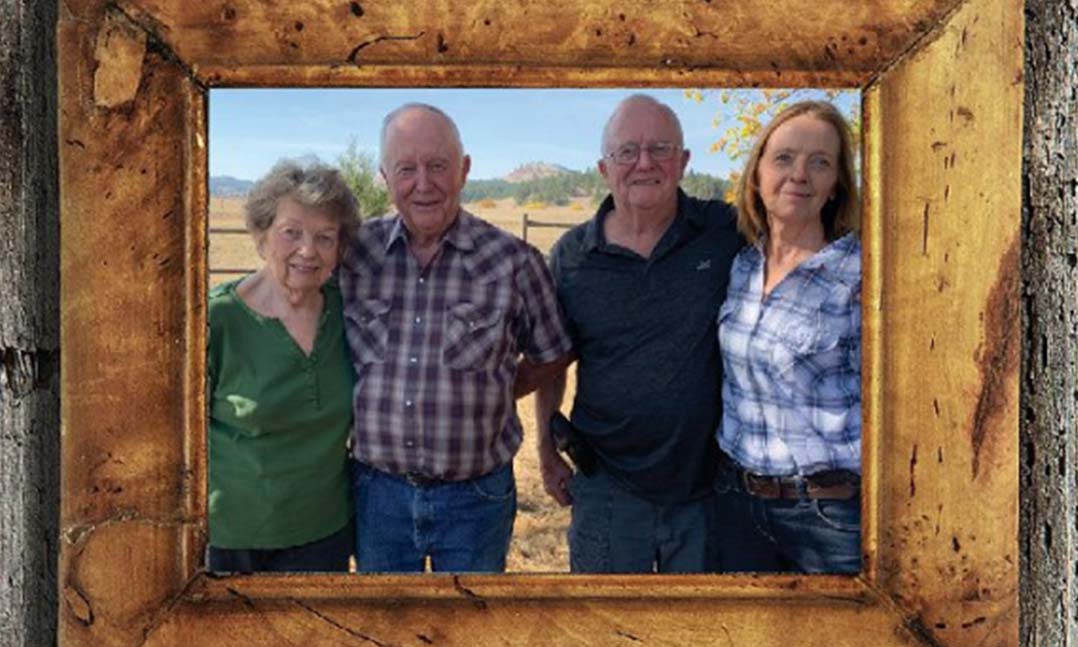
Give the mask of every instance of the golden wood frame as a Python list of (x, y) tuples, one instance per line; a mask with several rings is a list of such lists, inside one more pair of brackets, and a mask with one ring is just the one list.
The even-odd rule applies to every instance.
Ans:
[[(543, 3), (452, 0), (271, 2), (267, 0), (62, 0), (59, 27), (62, 218), (62, 377), (63, 481), (59, 627), (62, 645), (603, 645), (607, 644), (828, 645), (1015, 645), (1017, 641), (1017, 431), (1019, 332), (1018, 287), (1023, 8), (1018, 0), (913, 0), (609, 3), (587, 0), (549, 0)], [(211, 86), (383, 86), (860, 86), (864, 89), (865, 253), (864, 263), (865, 571), (859, 576), (382, 576), (212, 577), (199, 569), (205, 534), (204, 302), (206, 286), (206, 93)]]

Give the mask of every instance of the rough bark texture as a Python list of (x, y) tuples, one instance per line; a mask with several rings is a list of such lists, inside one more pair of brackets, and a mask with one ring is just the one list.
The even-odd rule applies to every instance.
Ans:
[(1021, 581), (1022, 645), (1030, 646), (1075, 647), (1078, 643), (1078, 437), (1075, 432), (1078, 415), (1078, 240), (1078, 3), (1055, 0), (1029, 0), (1026, 5), (1026, 73), (1023, 242), (1024, 341), (1022, 399), (1021, 495), (1022, 548)]
[(0, 646), (52, 645), (56, 639), (56, 565), (58, 540), (59, 458), (58, 336), (59, 266), (59, 230), (56, 137), (56, 82), (54, 38), (57, 5), (37, 0), (0, 0)]

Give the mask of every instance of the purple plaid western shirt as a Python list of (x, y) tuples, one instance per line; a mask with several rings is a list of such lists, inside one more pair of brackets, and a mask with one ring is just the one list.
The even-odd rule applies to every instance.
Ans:
[(344, 302), (345, 328), (357, 377), (354, 395), (353, 454), (359, 461), (386, 472), (458, 481), (481, 476), (511, 461), (522, 439), (522, 428), (516, 412), (513, 388), (519, 354), (538, 364), (558, 359), (571, 350), (548, 268), (536, 248), (462, 210), (428, 267), (423, 271), (406, 243), (408, 234), (399, 215), (366, 221), (341, 265), (339, 279)]

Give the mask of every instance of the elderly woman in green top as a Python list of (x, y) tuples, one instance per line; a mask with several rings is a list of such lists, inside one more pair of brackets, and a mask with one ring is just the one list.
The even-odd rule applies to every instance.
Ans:
[(215, 287), (209, 297), (209, 570), (214, 571), (346, 571), (353, 542), (345, 443), (352, 420), (351, 393), (354, 381), (343, 330), (341, 295), (332, 274), (358, 223), (357, 201), (336, 170), (320, 165), (305, 167), (287, 161), (278, 163), (253, 189), (246, 203), (246, 222), (265, 266), (247, 277)]

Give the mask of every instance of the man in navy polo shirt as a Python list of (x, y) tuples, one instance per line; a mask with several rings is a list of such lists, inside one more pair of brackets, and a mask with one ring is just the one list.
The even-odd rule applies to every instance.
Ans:
[(545, 491), (561, 504), (573, 506), (569, 539), (572, 572), (696, 572), (716, 570), (717, 563), (712, 482), (718, 457), (712, 434), (720, 419), (721, 365), (717, 344), (716, 315), (726, 293), (731, 261), (744, 242), (736, 230), (734, 209), (725, 203), (689, 198), (678, 186), (690, 157), (677, 116), (669, 107), (646, 95), (633, 95), (619, 104), (604, 128), (599, 169), (610, 191), (594, 218), (568, 231), (552, 249), (551, 268), (577, 356), (577, 391), (570, 418), (581, 439), (597, 456), (597, 469), (589, 475), (573, 471), (553, 446), (549, 422), (564, 395), (565, 375), (539, 388), (537, 399), (540, 462)]

